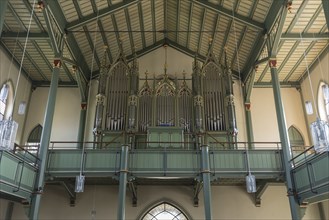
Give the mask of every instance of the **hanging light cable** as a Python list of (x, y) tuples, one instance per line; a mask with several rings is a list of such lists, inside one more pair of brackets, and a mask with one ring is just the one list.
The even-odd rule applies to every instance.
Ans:
[[(329, 151), (329, 126), (328, 122), (320, 120), (319, 114), (317, 108), (315, 108), (316, 114), (316, 121), (312, 123), (310, 125), (312, 136), (314, 146), (314, 150), (318, 153), (324, 152), (325, 151)], [(305, 64), (306, 66), (307, 74), (310, 86), (312, 97), (313, 103), (316, 103), (314, 93), (312, 81), (310, 76), (310, 72), (307, 58), (307, 54), (306, 54), (304, 42), (302, 36), (302, 31), (300, 31), (300, 36), (301, 42), (304, 48), (304, 52), (303, 52)]]
[[(18, 126), (17, 122), (16, 122), (12, 119), (13, 113), (13, 111), (11, 111), (9, 120), (1, 120), (0, 123), (0, 150), (12, 150), (14, 147)], [(36, 0), (33, 1), (33, 6), (31, 12), (28, 28), (27, 33), (25, 40), (22, 56), (20, 64), (19, 71), (16, 83), (13, 100), (13, 103), (15, 103), (19, 83), (25, 56), (27, 44), (31, 27), (31, 25), (33, 17), (33, 12), (34, 14), (33, 8), (35, 7), (36, 1)], [(10, 70), (9, 73), (7, 74), (10, 74)]]
[[(246, 154), (247, 166), (248, 173), (246, 177), (246, 184), (247, 192), (250, 193), (254, 193), (257, 191), (256, 186), (256, 180), (254, 174), (253, 176), (251, 172), (249, 156), (248, 147), (245, 145)], [(239, 76), (240, 84), (240, 94), (242, 98), (243, 96), (242, 88), (243, 88), (241, 75), (240, 62), (239, 52), (238, 47), (236, 31), (235, 19), (234, 10), (234, 6), (233, 1), (232, 4), (233, 24), (235, 43), (235, 47), (237, 59), (237, 64)]]

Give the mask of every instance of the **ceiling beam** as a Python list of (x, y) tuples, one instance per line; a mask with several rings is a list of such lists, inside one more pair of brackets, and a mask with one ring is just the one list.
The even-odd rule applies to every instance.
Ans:
[(200, 27), (200, 30), (198, 42), (197, 53), (200, 53), (201, 45), (201, 41), (203, 36), (203, 32), (202, 32), (204, 28), (206, 17), (206, 13), (207, 9), (205, 7), (203, 11), (202, 19)]
[(327, 26), (328, 30), (329, 28), (329, 1), (327, 0), (322, 0), (322, 4), (326, 20)]
[(188, 28), (187, 26), (188, 30), (187, 33), (188, 33), (187, 35), (186, 48), (188, 48), (190, 43), (190, 37), (191, 33), (190, 32), (192, 24), (192, 17), (194, 4), (192, 1), (190, 4), (190, 7), (188, 19)]
[[(122, 52), (124, 52), (123, 49), (123, 45), (122, 45), (123, 43), (121, 39), (121, 37), (118, 32), (115, 32), (115, 34), (119, 50)], [(114, 14), (111, 14), (112, 25), (113, 25), (114, 30), (118, 30), (118, 28), (115, 16)]]
[[(144, 29), (144, 25), (143, 20), (144, 22), (143, 15), (142, 4), (140, 1), (138, 4), (138, 12), (139, 16), (140, 30), (145, 30)], [(146, 46), (146, 44), (145, 33), (142, 31), (141, 34), (142, 44), (144, 49)]]
[(314, 41), (325, 40), (329, 40), (329, 33), (286, 33), (281, 35), (281, 40), (286, 40), (303, 41)]
[(246, 65), (242, 72), (243, 80), (244, 81), (246, 81), (248, 77), (249, 77), (255, 66), (255, 64), (259, 58), (264, 48), (266, 41), (266, 36), (273, 27), (275, 23), (277, 16), (282, 8), (285, 1), (286, 0), (277, 0), (272, 3), (272, 4), (264, 23), (265, 23), (265, 31), (259, 33), (257, 38), (251, 51), (253, 51), (250, 55)]
[(270, 10), (269, 8), (268, 13), (264, 22), (265, 26), (266, 32), (269, 33), (271, 32), (278, 17), (278, 16), (283, 4), (284, 4), (286, 0), (274, 0), (272, 4)]
[(9, 0), (1, 0), (0, 3), (0, 37), (1, 37), (3, 26), (5, 22), (4, 23), (5, 17), (5, 16), (7, 9)]
[[(94, 13), (80, 18), (67, 24), (66, 27), (68, 31), (72, 30), (87, 24), (87, 23), (95, 21), (95, 20), (103, 18), (105, 16), (110, 15), (124, 8), (126, 8), (130, 6), (135, 4), (140, 3), (141, 0), (123, 0), (122, 2), (115, 4), (100, 10), (96, 13), (95, 11)], [(52, 0), (47, 0), (50, 1), (54, 1)]]
[[(1, 36), (1, 39), (7, 40), (25, 40), (27, 36), (27, 32), (3, 32)], [(49, 40), (49, 34), (46, 32), (36, 33), (32, 33), (30, 32), (28, 36), (28, 40)]]
[[(49, 80), (43, 73), (43, 72), (37, 64), (32, 58), (28, 52), (26, 50), (24, 56), (27, 57), (27, 58), (38, 72), (41, 77), (45, 80)], [(17, 44), (23, 53), (24, 50), (24, 47), (18, 40)], [(20, 63), (25, 61), (23, 60), (24, 61), (20, 61)], [(22, 65), (21, 63), (20, 65)]]
[[(141, 57), (161, 47), (165, 44), (165, 40), (163, 39), (159, 41), (158, 41), (154, 44), (144, 48), (138, 51), (136, 51), (136, 55), (137, 57)], [(127, 62), (131, 62), (134, 58), (135, 60), (135, 53), (132, 54), (127, 56), (126, 58)], [(99, 75), (99, 70), (92, 72), (93, 79)]]
[(152, 22), (153, 38), (153, 44), (156, 43), (156, 23), (155, 8), (155, 1), (151, 1), (151, 10)]
[(180, 20), (181, 4), (181, 0), (177, 0), (177, 4), (176, 11), (177, 11), (176, 18), (176, 23), (177, 21), (176, 28), (176, 40), (175, 40), (178, 44), (179, 42), (179, 36), (180, 24)]
[[(104, 32), (104, 28), (102, 23), (101, 20), (99, 20), (97, 21), (100, 32), (103, 42), (105, 46), (109, 47), (109, 44), (106, 36)], [(109, 58), (110, 63), (114, 62), (113, 61), (113, 58), (111, 53), (110, 50), (107, 50), (107, 54)]]
[(308, 4), (309, 0), (304, 0), (298, 8), (298, 10), (295, 15), (293, 19), (289, 25), (285, 33), (287, 33), (291, 32), (295, 25), (298, 21), (303, 11), (307, 4)]
[(77, 64), (78, 67), (84, 75), (86, 79), (89, 79), (90, 74), (90, 70), (81, 51), (73, 34), (71, 33), (67, 33), (66, 31), (66, 27), (67, 23), (65, 19), (65, 17), (62, 11), (58, 2), (57, 1), (49, 0), (44, 0), (44, 1), (49, 8), (52, 13), (52, 15), (62, 33), (66, 33), (66, 40), (68, 48), (72, 56), (72, 57)]
[[(280, 87), (283, 88), (300, 88), (300, 84), (297, 82), (280, 82)], [(274, 85), (270, 82), (255, 82), (253, 86), (255, 88), (272, 88), (273, 86)]]
[(262, 30), (265, 28), (263, 23), (258, 22), (253, 20), (247, 17), (241, 15), (237, 13), (232, 12), (232, 11), (227, 9), (222, 6), (218, 5), (216, 5), (207, 1), (190, 0), (190, 1), (203, 7), (211, 10), (215, 12), (223, 15), (229, 18), (234, 19), (248, 26), (256, 28), (258, 30)]
[[(257, 81), (257, 82), (261, 82), (265, 76), (265, 75), (268, 71), (269, 67), (269, 65), (267, 64), (264, 69), (260, 76), (259, 77)], [(277, 50), (280, 50), (283, 45), (284, 42), (282, 41), (280, 41), (280, 43), (278, 47), (279, 49)], [(268, 62), (269, 58), (269, 57), (266, 58)]]
[(287, 75), (284, 79), (283, 82), (288, 82), (290, 77), (291, 77), (291, 76), (299, 66), (302, 62), (313, 47), (314, 46), (316, 42), (313, 41), (305, 50), (303, 54), (301, 54), (301, 56), (297, 62)]
[(41, 31), (45, 31), (45, 29), (42, 24), (37, 15), (36, 14), (34, 9), (32, 9), (31, 3), (27, 0), (23, 0), (23, 2), (25, 6), (28, 10), (30, 14), (33, 12), (32, 16), (34, 21)]
[[(59, 87), (78, 87), (77, 82), (71, 82), (59, 81), (58, 84)], [(32, 81), (32, 84), (37, 87), (49, 87), (50, 85), (50, 81)]]
[(215, 39), (216, 35), (217, 37), (216, 32), (218, 28), (220, 17), (219, 13), (218, 15), (217, 13), (215, 21), (213, 28), (213, 31), (211, 39), (211, 44), (209, 49), (211, 50), (209, 51), (212, 51), (214, 46)]
[[(317, 65), (320, 65), (317, 63), (321, 61), (319, 60), (323, 60), (329, 52), (329, 42), (326, 47), (320, 52), (316, 59), (315, 59), (308, 65), (309, 67), (309, 69), (306, 69), (302, 75), (299, 79), (300, 84), (307, 78), (308, 74), (309, 71), (310, 75), (314, 70)], [(326, 62), (327, 62), (327, 60), (323, 61)], [(323, 74), (322, 72), (321, 74)]]
[(131, 24), (130, 19), (129, 12), (127, 8), (124, 9), (126, 22), (129, 33), (130, 46), (131, 46), (132, 53), (134, 53), (135, 49), (135, 47), (133, 37)]

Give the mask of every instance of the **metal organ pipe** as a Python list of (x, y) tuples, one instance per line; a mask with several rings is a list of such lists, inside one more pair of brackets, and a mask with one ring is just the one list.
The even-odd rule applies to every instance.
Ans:
[(104, 51), (103, 59), (100, 71), (99, 82), (98, 89), (98, 93), (96, 96), (96, 113), (94, 127), (94, 135), (98, 138), (102, 132), (103, 119), (104, 105), (105, 97), (106, 85), (106, 81), (108, 69), (106, 62), (106, 48)]
[(234, 103), (233, 86), (232, 75), (231, 70), (228, 70), (226, 74), (226, 78), (227, 82), (226, 91), (227, 109), (228, 115), (228, 126), (229, 134), (233, 136), (236, 136), (238, 131), (236, 125), (235, 107)]

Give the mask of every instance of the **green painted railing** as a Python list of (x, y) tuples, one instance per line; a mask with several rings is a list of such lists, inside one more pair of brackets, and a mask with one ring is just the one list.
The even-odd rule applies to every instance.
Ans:
[(311, 148), (292, 160), (295, 161), (296, 159), (295, 167), (292, 171), (292, 175), (294, 182), (295, 193), (297, 194), (300, 203), (305, 202), (311, 203), (326, 199), (329, 199), (329, 152), (315, 153), (313, 149)]
[[(148, 149), (133, 149), (129, 151), (129, 174), (136, 177), (178, 177), (193, 178), (199, 175), (201, 171), (200, 164), (200, 150), (191, 150), (171, 148), (150, 148)], [(247, 174), (249, 169), (258, 177), (263, 178), (276, 178), (281, 176), (283, 171), (280, 150), (219, 150), (213, 149), (209, 151), (211, 174), (216, 177), (239, 178), (243, 177)], [(65, 177), (78, 175), (81, 171), (86, 176), (116, 176), (119, 170), (120, 150), (113, 148), (111, 149), (101, 149), (97, 150), (87, 149), (83, 151), (80, 149), (53, 149), (49, 150), (47, 167), (46, 171), (48, 175), (55, 177)]]
[[(25, 151), (17, 152), (15, 153), (7, 151), (0, 151), (0, 191), (13, 198), (16, 200), (23, 202), (29, 202), (30, 198), (30, 194), (33, 192), (34, 188), (35, 179), (37, 175), (37, 159)], [(32, 157), (35, 160), (31, 160)]]

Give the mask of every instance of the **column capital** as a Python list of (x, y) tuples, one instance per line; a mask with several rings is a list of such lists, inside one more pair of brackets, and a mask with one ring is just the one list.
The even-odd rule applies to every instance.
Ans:
[(61, 68), (61, 59), (59, 58), (55, 58), (53, 62), (53, 67), (56, 68)]
[(269, 64), (270, 68), (276, 68), (277, 66), (277, 58), (275, 57), (271, 57), (269, 60)]

